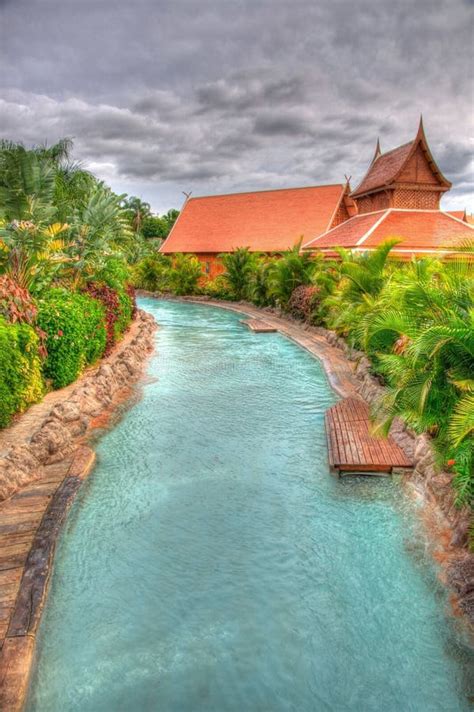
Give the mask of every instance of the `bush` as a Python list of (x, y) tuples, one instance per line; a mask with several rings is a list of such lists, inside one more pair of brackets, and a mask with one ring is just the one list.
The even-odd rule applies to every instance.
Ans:
[(46, 347), (48, 355), (44, 364), (44, 376), (50, 379), (54, 388), (61, 388), (74, 381), (86, 365), (94, 362), (103, 355), (106, 345), (106, 319), (105, 310), (102, 304), (88, 295), (56, 288), (50, 290), (38, 303), (38, 325), (47, 335)]
[(118, 340), (126, 330), (132, 318), (133, 309), (134, 305), (131, 296), (124, 290), (117, 291), (119, 306), (117, 318), (114, 328), (114, 332), (115, 340)]
[(239, 248), (229, 253), (224, 253), (219, 256), (225, 269), (223, 276), (227, 283), (230, 290), (235, 296), (235, 300), (241, 300), (249, 297), (249, 289), (251, 277), (258, 263), (259, 257), (257, 253), (251, 253), (248, 248)]
[(8, 324), (0, 315), (0, 427), (7, 427), (15, 413), (23, 411), (27, 406), (39, 400), (44, 392), (44, 385), (41, 372), (41, 360), (39, 354), (40, 340), (31, 325), (23, 323)]
[(37, 313), (37, 308), (31, 296), (27, 290), (21, 287), (10, 277), (4, 274), (0, 276), (0, 316), (3, 316), (9, 323), (21, 322), (25, 322), (30, 324), (34, 323)]
[(195, 294), (198, 290), (198, 285), (199, 281), (202, 276), (202, 267), (200, 261), (195, 255), (187, 254), (175, 254), (173, 261), (173, 268), (170, 275), (170, 285), (171, 291), (180, 296), (191, 294)]
[(143, 258), (132, 268), (132, 282), (134, 287), (154, 292), (164, 292), (169, 290), (170, 286), (170, 281), (171, 259), (165, 255), (155, 254)]
[(294, 317), (306, 321), (310, 321), (313, 311), (314, 311), (320, 290), (314, 286), (301, 285), (293, 290), (287, 308), (288, 312)]
[(207, 281), (202, 288), (202, 293), (214, 299), (227, 300), (233, 300), (235, 296), (229, 287), (226, 278), (222, 275), (218, 275), (215, 279)]
[(124, 291), (114, 289), (106, 284), (100, 284), (93, 282), (89, 282), (85, 287), (83, 291), (93, 298), (101, 303), (105, 311), (105, 322), (107, 335), (105, 353), (109, 353), (116, 340), (118, 340), (128, 325), (131, 319), (133, 306), (131, 297)]

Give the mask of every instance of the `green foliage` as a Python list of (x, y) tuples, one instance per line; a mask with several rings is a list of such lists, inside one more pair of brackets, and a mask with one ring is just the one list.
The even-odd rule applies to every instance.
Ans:
[(86, 295), (59, 288), (55, 288), (48, 291), (38, 302), (38, 325), (47, 335), (46, 346), (48, 355), (44, 364), (44, 373), (46, 378), (50, 379), (54, 388), (64, 387), (76, 379), (86, 365), (93, 363), (104, 354), (106, 343), (105, 311), (103, 306), (96, 300)]
[(207, 280), (201, 289), (201, 292), (213, 299), (216, 299), (229, 301), (234, 299), (233, 293), (230, 289), (226, 279), (223, 275), (219, 275), (212, 280)]
[(143, 237), (147, 239), (158, 238), (162, 240), (166, 238), (169, 232), (169, 225), (167, 221), (156, 215), (151, 215), (144, 218), (141, 230)]
[(251, 277), (258, 263), (258, 254), (250, 252), (248, 248), (242, 248), (237, 249), (230, 253), (225, 253), (219, 256), (225, 269), (223, 276), (227, 283), (229, 289), (237, 301), (249, 297)]
[(311, 284), (314, 271), (314, 263), (311, 257), (311, 254), (307, 252), (301, 253), (299, 244), (293, 248), (281, 254), (273, 263), (273, 267), (269, 275), (269, 293), (272, 299), (285, 309), (294, 290), (301, 285), (307, 285)]
[(153, 292), (164, 293), (170, 289), (170, 273), (172, 264), (171, 257), (157, 253), (145, 257), (138, 262), (131, 270), (131, 281), (136, 288)]
[(175, 254), (173, 258), (173, 266), (170, 272), (170, 285), (171, 291), (178, 295), (195, 294), (198, 290), (198, 284), (202, 274), (202, 267), (200, 262), (196, 256), (188, 254)]
[(250, 276), (248, 292), (248, 299), (257, 306), (264, 306), (273, 304), (273, 297), (270, 288), (270, 277), (274, 264), (274, 258), (260, 257), (255, 265)]
[(68, 251), (69, 261), (69, 269), (74, 283), (78, 284), (84, 278), (89, 279), (105, 269), (110, 258), (126, 249), (133, 236), (120, 204), (120, 198), (104, 185), (99, 184), (94, 186), (83, 203), (72, 210), (69, 227), (70, 245)]
[(20, 144), (14, 144), (6, 142), (0, 142), (0, 215), (6, 222), (17, 221), (32, 221), (36, 223), (47, 224), (56, 217), (56, 208), (53, 203), (55, 184), (55, 167), (49, 158), (34, 151), (28, 150)]
[(41, 370), (41, 360), (39, 354), (40, 343), (37, 335), (32, 327), (25, 323), (18, 323), (10, 324), (0, 315), (0, 427), (5, 427), (10, 423), (14, 414), (21, 412), (29, 405), (39, 400), (44, 392), (44, 385)]

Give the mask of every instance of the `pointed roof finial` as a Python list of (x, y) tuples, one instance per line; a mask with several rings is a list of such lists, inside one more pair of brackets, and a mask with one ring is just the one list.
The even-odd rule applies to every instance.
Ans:
[(377, 140), (376, 146), (371, 165), (382, 155), (380, 145), (380, 141), (378, 137)]
[(420, 112), (420, 117), (418, 129), (417, 133), (417, 137), (424, 136), (424, 132), (423, 117), (421, 113)]
[(377, 140), (375, 152), (372, 163), (373, 162), (382, 154), (381, 150), (379, 137), (378, 136)]

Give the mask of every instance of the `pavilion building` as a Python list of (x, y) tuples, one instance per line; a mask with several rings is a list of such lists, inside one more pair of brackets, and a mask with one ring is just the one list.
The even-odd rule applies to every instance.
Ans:
[(246, 246), (250, 251), (273, 254), (286, 250), (301, 242), (302, 249), (337, 256), (336, 248), (341, 247), (356, 251), (372, 250), (388, 239), (395, 238), (400, 240), (390, 254), (401, 259), (407, 259), (414, 255), (436, 254), (443, 256), (451, 254), (464, 244), (472, 242), (474, 235), (469, 216), (458, 211), (446, 212), (440, 209), (440, 199), (452, 187), (433, 159), (420, 118), (417, 134), (412, 141), (385, 153), (381, 152), (379, 140), (367, 173), (352, 193), (348, 183), (188, 198), (172, 230), (160, 249), (164, 254), (195, 253), (203, 265), (203, 272), (212, 278), (224, 271), (218, 255)]
[(365, 176), (350, 196), (357, 206), (357, 214), (303, 245), (304, 250), (322, 252), (330, 256), (336, 256), (335, 249), (340, 247), (356, 251), (372, 250), (387, 240), (396, 238), (400, 242), (393, 248), (391, 254), (401, 259), (408, 259), (415, 255), (437, 254), (443, 257), (453, 253), (459, 247), (472, 241), (474, 237), (473, 228), (466, 214), (445, 212), (440, 209), (440, 200), (443, 194), (450, 189), (451, 183), (443, 176), (432, 155), (425, 136), (422, 119), (414, 140), (385, 153), (381, 152), (378, 140), (375, 153)]
[(203, 265), (203, 272), (213, 278), (224, 270), (218, 256), (241, 247), (247, 247), (251, 252), (268, 253), (281, 252), (310, 239), (314, 235), (323, 233), (348, 219), (355, 214), (355, 205), (348, 193), (347, 184), (316, 186), (188, 198), (168, 237), (159, 249), (164, 254), (191, 253), (196, 255)]

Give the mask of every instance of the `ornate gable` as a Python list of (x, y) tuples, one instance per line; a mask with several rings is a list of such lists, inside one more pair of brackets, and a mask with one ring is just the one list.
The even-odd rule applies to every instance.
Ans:
[(382, 154), (378, 140), (373, 159), (366, 174), (359, 185), (351, 194), (357, 205), (360, 214), (388, 208), (423, 209), (439, 209), (440, 196), (451, 187), (451, 183), (443, 176), (434, 159), (429, 148), (424, 131), (422, 118), (414, 141)]

